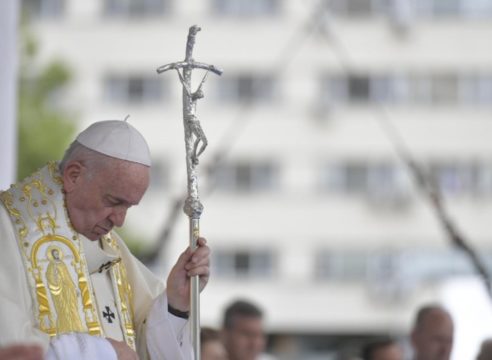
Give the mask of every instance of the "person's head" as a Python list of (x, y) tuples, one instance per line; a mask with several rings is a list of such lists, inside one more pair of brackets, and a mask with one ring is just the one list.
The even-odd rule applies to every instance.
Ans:
[(477, 357), (477, 360), (491, 360), (492, 358), (492, 339), (487, 339), (483, 341), (480, 348), (480, 351)]
[(123, 225), (127, 211), (130, 207), (138, 204), (143, 196), (149, 184), (150, 170), (150, 154), (146, 143), (141, 134), (124, 121), (103, 121), (92, 125), (81, 133), (68, 149), (59, 166), (63, 182), (66, 206), (71, 223), (75, 230), (91, 240), (96, 240), (108, 232), (115, 226), (119, 227)]
[(200, 351), (202, 360), (228, 360), (227, 352), (222, 341), (220, 337), (220, 333), (216, 330), (208, 327), (201, 327), (200, 338), (201, 347)]
[(439, 305), (428, 305), (421, 308), (417, 313), (411, 336), (411, 340), (414, 351), (414, 360), (449, 360), (453, 344), (454, 325), (450, 313)]
[(266, 342), (263, 326), (263, 315), (261, 310), (255, 305), (247, 301), (242, 300), (238, 300), (229, 305), (226, 309), (224, 314), (223, 329), (223, 340), (231, 360), (255, 360), (262, 353), (265, 348)]
[(404, 351), (401, 345), (395, 339), (389, 338), (381, 338), (369, 342), (364, 345), (362, 351), (362, 360), (404, 360)]

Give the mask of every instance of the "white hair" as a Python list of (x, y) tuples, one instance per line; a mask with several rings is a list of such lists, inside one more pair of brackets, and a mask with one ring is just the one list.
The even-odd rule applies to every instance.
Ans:
[(75, 140), (71, 144), (67, 149), (62, 159), (59, 164), (59, 169), (60, 173), (63, 173), (68, 163), (72, 161), (79, 161), (83, 163), (89, 170), (91, 175), (93, 170), (109, 166), (109, 162), (115, 159), (90, 149)]

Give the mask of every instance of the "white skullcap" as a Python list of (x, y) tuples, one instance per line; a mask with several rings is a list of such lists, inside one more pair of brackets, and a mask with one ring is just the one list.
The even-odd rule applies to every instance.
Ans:
[(94, 123), (77, 136), (76, 141), (90, 149), (108, 156), (123, 160), (139, 163), (151, 167), (151, 162), (150, 151), (147, 143), (143, 136), (131, 125), (128, 122), (120, 120), (107, 120)]

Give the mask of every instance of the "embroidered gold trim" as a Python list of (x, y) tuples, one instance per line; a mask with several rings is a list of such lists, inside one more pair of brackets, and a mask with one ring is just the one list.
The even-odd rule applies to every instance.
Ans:
[[(111, 275), (113, 279), (113, 284), (116, 284), (115, 293), (119, 294), (117, 303), (118, 309), (121, 315), (122, 323), (122, 330), (124, 334), (125, 341), (129, 346), (135, 350), (136, 346), (135, 341), (134, 318), (133, 301), (133, 295), (131, 287), (128, 281), (126, 268), (123, 262), (117, 262), (111, 269)], [(120, 250), (115, 238), (109, 234), (103, 237), (103, 243), (107, 244), (115, 251), (119, 254)]]
[[(10, 189), (0, 194), (0, 198), (11, 218), (17, 231), (18, 243), (24, 258), (33, 292), (33, 299), (36, 305), (39, 328), (51, 336), (68, 332), (88, 332), (92, 335), (101, 335), (101, 325), (94, 304), (92, 287), (88, 280), (88, 272), (84, 254), (77, 234), (71, 226), (66, 211), (61, 187), (63, 182), (58, 172), (56, 162), (51, 162), (43, 168)], [(82, 323), (81, 316), (85, 317), (85, 327)]]

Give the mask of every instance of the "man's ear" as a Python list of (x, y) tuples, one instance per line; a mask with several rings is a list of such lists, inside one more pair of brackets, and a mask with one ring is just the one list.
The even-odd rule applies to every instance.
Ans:
[(65, 193), (69, 193), (74, 190), (81, 178), (84, 167), (79, 161), (73, 161), (68, 163), (65, 167), (62, 175), (63, 181), (63, 186)]

